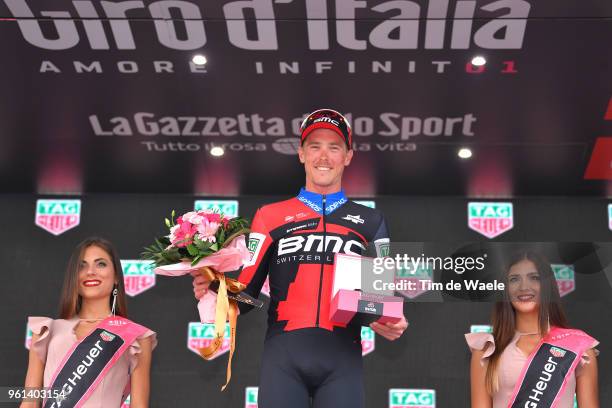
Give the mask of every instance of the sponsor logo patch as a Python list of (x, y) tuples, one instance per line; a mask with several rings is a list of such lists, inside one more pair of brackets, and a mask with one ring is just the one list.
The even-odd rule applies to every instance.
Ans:
[(366, 326), (361, 326), (361, 335), (362, 357), (371, 353), (375, 350), (375, 332), (371, 328)]
[(361, 215), (352, 215), (348, 214), (344, 217), (342, 217), (342, 219), (353, 222), (353, 223), (358, 224), (364, 224), (365, 221), (359, 216)]
[(81, 200), (63, 200), (39, 199), (36, 204), (35, 225), (36, 225), (57, 236), (79, 225), (81, 213)]
[(259, 255), (261, 249), (266, 238), (266, 235), (259, 233), (255, 232), (251, 232), (248, 239), (247, 248), (250, 254), (250, 260), (244, 266), (249, 266), (254, 265)]
[(153, 261), (145, 260), (121, 260), (121, 264), (123, 272), (125, 291), (129, 296), (135, 296), (155, 286), (156, 282), (156, 277), (153, 266)]
[(566, 352), (566, 350), (556, 347), (553, 346), (549, 351), (555, 357), (560, 358), (565, 356)]
[[(188, 331), (187, 348), (195, 353), (199, 356), (199, 349), (209, 346), (211, 344), (212, 340), (216, 338), (215, 327), (213, 323), (190, 322), (188, 326)], [(228, 352), (230, 347), (230, 327), (229, 323), (226, 323), (223, 342), (216, 354), (206, 361), (212, 360)]]
[(435, 390), (425, 389), (389, 389), (389, 408), (435, 408), (436, 404), (435, 394)]
[(194, 211), (209, 210), (221, 213), (228, 217), (237, 217), (239, 205), (237, 200), (196, 200), (194, 204)]
[(115, 337), (116, 336), (106, 331), (102, 331), (100, 334), (100, 336), (104, 341), (108, 342), (112, 341)]
[(576, 287), (575, 278), (575, 274), (574, 265), (555, 264), (551, 264), (552, 269), (556, 280), (560, 295), (562, 297), (574, 291)]
[(469, 228), (481, 234), (490, 239), (494, 238), (508, 231), (513, 228), (513, 204), (505, 202), (468, 202), (468, 224)]
[(494, 328), (490, 325), (471, 325), (470, 328), (470, 333), (492, 333)]

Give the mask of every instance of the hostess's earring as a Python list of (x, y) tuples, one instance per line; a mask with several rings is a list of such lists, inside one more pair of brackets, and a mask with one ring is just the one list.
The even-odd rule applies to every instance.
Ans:
[(118, 291), (116, 283), (112, 292), (113, 297), (112, 308), (112, 315), (115, 316), (116, 304), (117, 297)]

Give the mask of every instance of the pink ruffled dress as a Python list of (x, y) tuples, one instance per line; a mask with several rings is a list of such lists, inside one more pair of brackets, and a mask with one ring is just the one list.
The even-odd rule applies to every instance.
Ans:
[[(50, 387), (52, 377), (65, 355), (77, 340), (75, 329), (79, 321), (78, 316), (68, 320), (60, 319), (53, 319), (46, 317), (28, 317), (28, 326), (35, 334), (40, 335), (39, 339), (32, 343), (31, 347), (45, 364), (44, 377), (44, 387)], [(147, 337), (151, 337), (153, 349), (157, 343), (155, 332), (148, 330), (145, 334), (137, 338), (107, 374), (83, 406), (85, 408), (97, 408), (120, 407), (124, 389), (130, 378), (130, 374), (138, 364), (138, 355), (141, 351), (139, 340)]]
[[(528, 357), (517, 345), (519, 338), (523, 335), (536, 334), (534, 333), (524, 333), (516, 332), (513, 338), (501, 355), (498, 368), (499, 390), (492, 395), (493, 401), (493, 408), (507, 408), (509, 402), (512, 397), (515, 386), (519, 379), (522, 369), (527, 361)], [(485, 350), (481, 360), (481, 365), (486, 365), (490, 356), (494, 353), (495, 347), (493, 335), (489, 333), (469, 333), (464, 335), (472, 352), (476, 350), (480, 351)], [(590, 359), (587, 355), (583, 355), (581, 361), (574, 372), (568, 380), (566, 387), (558, 404), (558, 408), (573, 408), (573, 404), (576, 385), (576, 377), (581, 375), (582, 367), (586, 364), (588, 364)], [(595, 340), (591, 347), (592, 349), (600, 343)], [(596, 356), (599, 350), (594, 350)]]

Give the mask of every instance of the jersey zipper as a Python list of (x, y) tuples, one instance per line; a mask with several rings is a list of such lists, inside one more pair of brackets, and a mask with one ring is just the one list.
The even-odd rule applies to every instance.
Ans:
[(321, 263), (320, 275), (319, 284), (318, 295), (317, 308), (316, 323), (316, 327), (319, 327), (319, 320), (321, 299), (322, 291), (323, 277), (324, 267), (326, 259), (326, 197), (324, 194), (322, 197), (323, 212), (322, 217), (323, 215), (323, 259)]

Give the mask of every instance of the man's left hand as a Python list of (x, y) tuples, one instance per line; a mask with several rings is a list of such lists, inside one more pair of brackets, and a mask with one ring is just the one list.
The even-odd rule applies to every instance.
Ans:
[(378, 334), (391, 341), (398, 339), (403, 333), (408, 326), (408, 322), (403, 315), (402, 319), (396, 323), (388, 322), (384, 324), (374, 322), (370, 324), (370, 328)]

